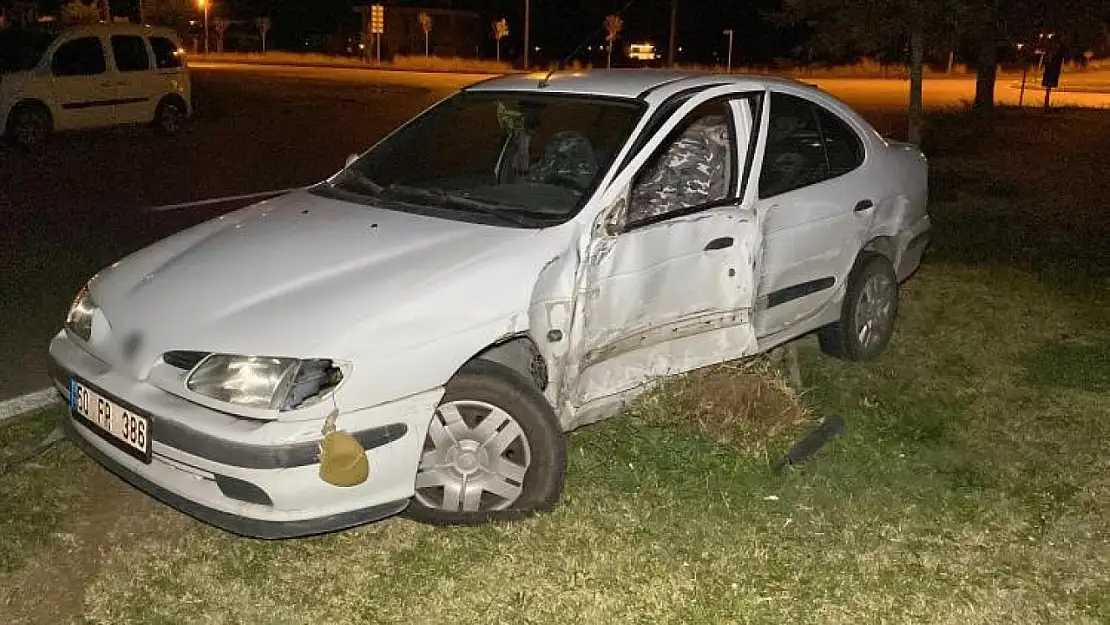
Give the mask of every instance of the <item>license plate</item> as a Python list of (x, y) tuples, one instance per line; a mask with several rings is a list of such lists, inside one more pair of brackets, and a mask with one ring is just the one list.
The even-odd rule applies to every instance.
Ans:
[(72, 414), (103, 438), (122, 450), (146, 463), (151, 463), (151, 423), (148, 417), (122, 405), (75, 379), (71, 379), (70, 390), (70, 406)]

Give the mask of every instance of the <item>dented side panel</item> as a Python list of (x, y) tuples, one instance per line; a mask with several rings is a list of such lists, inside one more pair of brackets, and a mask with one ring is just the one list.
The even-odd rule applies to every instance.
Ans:
[[(735, 207), (721, 207), (693, 216), (676, 219), (614, 237), (595, 238), (587, 256), (588, 262), (582, 269), (585, 277), (577, 308), (581, 312), (572, 357), (578, 376), (565, 399), (576, 411), (643, 386), (661, 376), (671, 375), (755, 353), (756, 343), (750, 322), (750, 310), (755, 296), (754, 265), (760, 242), (759, 225), (752, 214)], [(728, 247), (705, 249), (713, 241), (730, 241)]]

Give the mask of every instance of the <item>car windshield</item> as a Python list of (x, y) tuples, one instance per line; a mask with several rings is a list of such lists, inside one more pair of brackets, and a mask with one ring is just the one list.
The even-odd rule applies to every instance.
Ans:
[(332, 180), (329, 187), (375, 199), (377, 204), (412, 210), (429, 210), (450, 218), (508, 222), (527, 227), (564, 221), (580, 210), (631, 133), (644, 108), (637, 101), (539, 94), (462, 92), (437, 105), (363, 155)]
[(0, 30), (0, 73), (8, 73), (33, 69), (39, 62), (47, 49), (57, 36), (55, 33), (37, 30), (29, 30), (10, 28)]

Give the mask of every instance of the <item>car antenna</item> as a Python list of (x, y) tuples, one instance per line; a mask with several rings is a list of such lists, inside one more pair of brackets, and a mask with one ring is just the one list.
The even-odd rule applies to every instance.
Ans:
[[(589, 41), (599, 32), (604, 32), (604, 25), (599, 29), (591, 32), (589, 36), (582, 41), (569, 55), (559, 62), (539, 81), (538, 88), (542, 89), (547, 87), (551, 78), (561, 67), (574, 58)], [(614, 14), (620, 16), (634, 4), (639, 0), (629, 0)]]

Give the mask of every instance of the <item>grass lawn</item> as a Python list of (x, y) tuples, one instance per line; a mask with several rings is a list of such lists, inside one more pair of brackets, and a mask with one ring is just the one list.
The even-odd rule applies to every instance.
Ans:
[[(935, 244), (919, 274), (904, 289), (901, 323), (887, 354), (868, 364), (847, 364), (821, 357), (812, 338), (799, 342), (804, 388), (799, 396), (757, 366), (725, 366), (669, 384), (624, 416), (573, 434), (565, 499), (553, 514), (517, 524), (442, 530), (395, 519), (336, 535), (276, 543), (236, 538), (193, 521), (122, 485), (66, 443), (0, 479), (0, 612), (12, 623), (418, 623), (433, 622), (486, 623), (1110, 623), (1110, 312), (1110, 174), (1110, 114), (1088, 110), (1063, 110), (1052, 114), (1004, 110), (994, 128), (957, 112), (931, 116), (928, 142), (934, 181)], [(775, 476), (767, 466), (797, 438), (807, 422), (824, 415), (842, 415), (846, 430), (810, 462)], [(62, 414), (54, 410), (0, 427), (0, 450), (31, 444)]]

